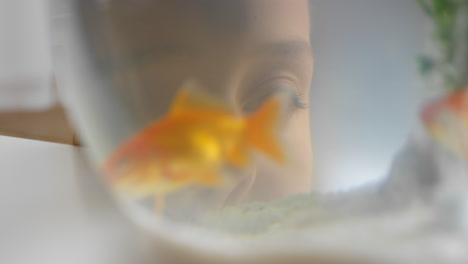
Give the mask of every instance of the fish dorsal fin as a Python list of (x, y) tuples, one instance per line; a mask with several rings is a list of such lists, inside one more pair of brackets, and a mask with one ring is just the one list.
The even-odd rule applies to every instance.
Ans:
[(183, 87), (178, 93), (174, 100), (169, 113), (172, 116), (193, 111), (212, 111), (226, 113), (232, 113), (231, 109), (227, 105), (226, 103), (213, 97), (207, 95), (197, 90), (189, 88)]

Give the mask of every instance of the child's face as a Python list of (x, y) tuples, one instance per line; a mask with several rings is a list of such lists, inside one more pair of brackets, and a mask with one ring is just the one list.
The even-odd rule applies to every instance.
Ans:
[[(297, 98), (291, 99), (291, 107), (282, 128), (287, 148), (292, 160), (291, 168), (281, 169), (268, 161), (260, 158), (256, 165), (256, 172), (238, 186), (227, 200), (233, 202), (241, 198), (249, 200), (268, 200), (283, 197), (293, 193), (309, 191), (311, 183), (311, 166), (312, 158), (309, 121), (309, 112), (307, 107), (312, 71), (312, 56), (309, 39), (310, 35), (309, 6), (307, 0), (238, 0), (234, 1), (222, 0), (178, 0), (156, 1), (152, 4), (147, 1), (124, 1), (120, 0), (109, 6), (109, 12), (113, 27), (111, 32), (121, 45), (116, 46), (118, 57), (131, 67), (123, 67), (118, 76), (135, 81), (134, 90), (129, 92), (128, 101), (144, 122), (161, 117), (167, 110), (178, 89), (186, 79), (195, 79), (203, 89), (228, 101), (238, 110), (247, 113), (256, 109), (266, 97), (278, 89), (289, 89)], [(140, 4), (145, 8), (137, 9)]]

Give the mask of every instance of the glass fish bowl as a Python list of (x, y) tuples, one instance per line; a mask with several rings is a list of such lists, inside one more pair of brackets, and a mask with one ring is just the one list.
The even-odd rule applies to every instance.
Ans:
[[(309, 89), (312, 77), (312, 54), (310, 45), (308, 1), (297, 1), (293, 4), (278, 2), (277, 6), (261, 2), (173, 1), (92, 1), (82, 2), (78, 0), (75, 4), (78, 33), (74, 34), (68, 60), (73, 68), (67, 72), (66, 96), (83, 142), (106, 182), (123, 200), (130, 201), (156, 215), (182, 220), (192, 219), (213, 210), (244, 202), (265, 201), (282, 198), (292, 194), (309, 192), (311, 188), (311, 148), (309, 102)], [(281, 15), (281, 27), (270, 26)]]
[[(454, 93), (428, 88), (432, 86), (443, 87), (443, 78), (427, 71), (438, 62), (423, 54), (427, 47), (427, 12), (432, 15), (438, 12), (431, 1), (389, 1), (365, 1), (287, 0), (244, 0), (230, 1), (208, 0), (150, 0), (140, 1), (120, 0), (52, 1), (57, 80), (70, 116), (77, 129), (80, 140), (95, 169), (96, 175), (128, 217), (146, 225), (161, 226), (165, 223), (218, 232), (243, 239), (284, 231), (301, 233), (321, 225), (361, 216), (369, 217), (409, 206), (414, 200), (434, 202), (434, 208), (423, 203), (416, 213), (426, 210), (436, 217), (436, 193), (441, 174), (433, 153), (445, 153), (460, 166), (464, 167), (463, 149), (456, 148), (466, 134), (459, 117), (465, 109), (464, 76), (466, 65), (456, 65), (460, 71), (452, 84)], [(361, 235), (345, 233), (334, 241), (348, 241)], [(363, 230), (367, 222), (363, 220), (357, 230)], [(455, 10), (448, 4), (442, 13)], [(432, 75), (433, 79), (423, 81), (423, 76)], [(459, 109), (456, 115), (447, 109)], [(386, 235), (377, 231), (373, 236)]]

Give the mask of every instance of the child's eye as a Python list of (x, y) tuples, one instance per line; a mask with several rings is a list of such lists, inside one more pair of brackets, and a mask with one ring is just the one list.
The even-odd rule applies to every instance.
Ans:
[(306, 109), (308, 108), (308, 104), (303, 101), (304, 100), (303, 96), (304, 97), (302, 92), (298, 90), (297, 89), (294, 95), (293, 102), (295, 107), (302, 109)]
[(251, 95), (247, 97), (243, 105), (242, 109), (243, 113), (250, 113), (254, 112), (270, 97), (276, 94), (282, 96), (286, 99), (288, 104), (286, 108), (288, 112), (292, 112), (296, 109), (308, 109), (308, 104), (304, 102), (304, 97), (302, 93), (297, 86), (293, 81), (287, 78), (276, 78), (269, 81), (260, 87), (256, 87), (256, 91), (251, 91)]

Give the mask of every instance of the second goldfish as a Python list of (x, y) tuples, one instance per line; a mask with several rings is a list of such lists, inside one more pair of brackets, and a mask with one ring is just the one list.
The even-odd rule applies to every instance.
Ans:
[(422, 114), (422, 118), (425, 125), (432, 137), (443, 146), (454, 153), (463, 158), (468, 159), (468, 87), (464, 87), (454, 92), (446, 97), (440, 99), (428, 105), (424, 110)]

